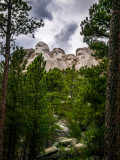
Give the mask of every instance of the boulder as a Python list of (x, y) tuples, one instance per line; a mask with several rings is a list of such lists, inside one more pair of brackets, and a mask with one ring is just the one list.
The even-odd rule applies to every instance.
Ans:
[(73, 148), (76, 150), (78, 150), (82, 148), (85, 148), (86, 146), (84, 144), (80, 143), (76, 144), (75, 144)]
[(63, 150), (66, 152), (70, 152), (71, 150), (71, 148), (68, 148), (68, 147)]
[(77, 142), (78, 141), (74, 138), (68, 139), (70, 138), (65, 138), (67, 139), (64, 139), (60, 141), (59, 140), (59, 144), (65, 146), (72, 145), (72, 146), (76, 144)]
[(45, 149), (45, 155), (51, 155), (56, 153), (60, 150), (55, 146)]
[(69, 145), (66, 147), (70, 148), (73, 146)]

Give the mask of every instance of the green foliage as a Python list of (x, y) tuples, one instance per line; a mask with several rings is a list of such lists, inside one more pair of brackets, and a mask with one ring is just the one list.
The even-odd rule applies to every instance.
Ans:
[(6, 114), (5, 126), (4, 147), (4, 158), (12, 160), (14, 159), (28, 157), (34, 160), (38, 155), (48, 144), (52, 142), (56, 127), (55, 122), (52, 111), (51, 106), (48, 100), (47, 87), (46, 79), (45, 62), (41, 54), (34, 61), (28, 68), (25, 74), (23, 72), (25, 65), (23, 62), (23, 59), (26, 53), (21, 47), (12, 54), (12, 58), (10, 64), (9, 78), (8, 85), (7, 107)]
[[(21, 34), (29, 35), (29, 37), (32, 33), (32, 37), (34, 37), (34, 33), (37, 29), (38, 28), (43, 27), (44, 25), (43, 21), (33, 17), (30, 17), (29, 12), (32, 9), (31, 4), (29, 1), (25, 0), (11, 0), (5, 1), (7, 0), (2, 0), (0, 3), (0, 38), (4, 38), (8, 36), (8, 32), (7, 31), (9, 26), (11, 41), (10, 39), (11, 47), (15, 48), (14, 36), (19, 36)], [(1, 54), (4, 54), (5, 48), (6, 47), (2, 44), (4, 43), (0, 43)], [(8, 11), (9, 9), (9, 13)]]
[[(27, 73), (23, 74), (23, 71), (25, 67), (23, 60), (25, 53), (22, 49), (17, 49), (17, 51), (13, 53), (9, 71), (8, 93), (7, 100), (6, 126), (5, 130), (4, 151), (5, 158), (12, 160), (17, 158), (34, 160), (44, 148), (51, 144), (54, 139), (55, 131), (56, 127), (55, 120), (53, 116), (54, 114), (67, 120), (71, 138), (72, 137), (76, 137), (80, 141), (84, 142), (87, 147), (81, 150), (79, 157), (77, 157), (76, 152), (74, 159), (87, 159), (89, 157), (97, 155), (103, 158), (104, 144), (103, 138), (104, 136), (104, 125), (106, 81), (107, 58), (104, 58), (98, 66), (89, 68), (85, 67), (80, 69), (80, 71), (76, 71), (74, 66), (62, 71), (56, 68), (46, 73), (45, 68), (45, 62), (43, 57), (40, 54), (27, 69)], [(98, 4), (94, 4), (90, 9), (90, 17), (85, 20), (82, 24), (82, 33), (84, 36), (84, 40), (89, 45), (91, 49), (95, 50), (94, 54), (97, 58), (107, 57), (108, 47), (107, 43), (104, 43), (104, 38), (109, 38), (109, 32), (111, 13), (109, 8), (111, 8), (111, 1), (104, 0), (100, 0)], [(20, 33), (32, 33), (27, 23), (27, 18), (26, 21), (22, 21), (29, 28), (25, 32), (24, 27), (19, 30), (14, 31), (16, 26), (12, 27), (13, 31), (13, 35), (17, 35)], [(23, 8), (26, 7), (27, 11), (30, 10), (29, 6), (24, 6), (23, 1), (19, 1)], [(3, 75), (3, 65), (0, 71), (0, 83)], [(24, 14), (17, 16), (22, 20)], [(16, 0), (13, 6), (16, 6)], [(32, 22), (30, 24), (34, 26)], [(12, 153), (12, 159), (10, 156)], [(27, 13), (25, 10), (26, 15), (27, 17)], [(0, 84), (0, 90), (1, 88), (1, 83)]]
[[(85, 67), (80, 69), (79, 73), (76, 72), (78, 71), (73, 71), (67, 75), (66, 73), (66, 78), (67, 78), (73, 75), (74, 79), (69, 83), (69, 81), (66, 81), (67, 85), (71, 86), (70, 84), (72, 84), (73, 88), (68, 88), (73, 92), (72, 97), (69, 98), (68, 103), (64, 102), (64, 103), (66, 103), (62, 105), (62, 109), (64, 108), (65, 115), (68, 122), (68, 126), (72, 137), (76, 137), (79, 140), (84, 141), (87, 146), (87, 150), (85, 151), (86, 157), (89, 157), (93, 155), (98, 155), (102, 157), (103, 156), (104, 144), (104, 131), (105, 111), (105, 105), (106, 85), (106, 78), (107, 72), (106, 74), (107, 64), (107, 59), (103, 59), (100, 65), (93, 67), (89, 68)], [(65, 104), (67, 107), (64, 107)]]
[(63, 94), (64, 84), (64, 80), (63, 76), (62, 71), (58, 70), (60, 69), (55, 68), (54, 69), (49, 71), (46, 75), (46, 79), (48, 90), (49, 98), (48, 96), (49, 100), (49, 101), (52, 105), (54, 115), (55, 114), (61, 115), (64, 112), (60, 109), (62, 108), (62, 103), (63, 97), (64, 99), (62, 92)]
[(104, 42), (107, 41), (108, 41), (109, 37), (110, 27), (111, 13), (112, 1), (110, 0), (99, 0), (99, 3), (93, 4), (93, 5), (89, 10), (89, 19), (87, 16), (85, 20), (81, 22), (81, 30), (82, 28), (81, 35), (85, 36), (84, 37), (84, 42), (86, 42), (89, 46), (91, 49), (95, 50), (94, 56), (97, 56), (95, 57), (100, 58), (107, 57), (108, 53), (108, 44)]
[(52, 111), (51, 106), (48, 100), (47, 90), (47, 86), (45, 78), (46, 76), (45, 65), (46, 63), (43, 58), (41, 53), (41, 55), (39, 55), (27, 69), (26, 78), (26, 85), (25, 102), (28, 119), (28, 123), (29, 127), (27, 132), (29, 133), (29, 139), (30, 143), (28, 147), (28, 155), (29, 159), (35, 159), (40, 152), (41, 151), (42, 151), (47, 144), (51, 137), (51, 134), (53, 134), (54, 128), (54, 120)]
[[(7, 103), (6, 126), (6, 133), (5, 137), (4, 146), (9, 150), (5, 150), (4, 155), (8, 155), (13, 151), (9, 149), (15, 146), (14, 153), (14, 157), (28, 157), (34, 159), (47, 145), (51, 144), (54, 139), (55, 131), (56, 127), (55, 120), (52, 116), (55, 114), (67, 120), (70, 133), (71, 137), (76, 137), (80, 141), (84, 141), (87, 147), (81, 152), (84, 153), (84, 158), (80, 155), (81, 159), (95, 155), (103, 156), (104, 142), (103, 144), (104, 128), (104, 122), (105, 100), (106, 81), (106, 77), (107, 59), (103, 59), (99, 66), (89, 68), (85, 67), (80, 69), (80, 71), (76, 71), (74, 67), (71, 69), (69, 68), (63, 71), (56, 69), (51, 70), (46, 74), (45, 67), (45, 62), (42, 56), (43, 55), (39, 55), (27, 69), (27, 71), (24, 75), (22, 72), (24, 69), (23, 58), (25, 54), (22, 48), (13, 53), (12, 59), (11, 61), (9, 75), (8, 92)], [(16, 144), (10, 143), (8, 142), (13, 142)], [(11, 140), (14, 139), (15, 141)]]
[(83, 67), (80, 71), (80, 74), (86, 79), (86, 83), (84, 86), (83, 94), (84, 96), (84, 100), (86, 103), (87, 104), (84, 109), (84, 117), (82, 122), (84, 125), (86, 129), (85, 136), (85, 141), (89, 149), (89, 151), (91, 154), (92, 155), (96, 155), (103, 156), (104, 148), (104, 130), (105, 112), (105, 106), (106, 88), (106, 77), (107, 59), (104, 59), (99, 66), (84, 69)]
[(52, 91), (56, 92), (61, 91), (63, 87), (63, 82), (64, 84), (63, 79), (63, 77), (62, 72), (57, 68), (53, 68), (55, 69), (51, 70), (47, 73), (47, 77), (46, 77), (48, 89), (49, 92), (54, 92)]
[[(104, 154), (104, 138), (105, 108), (106, 86), (106, 79), (107, 75), (106, 71), (107, 65), (107, 60), (108, 59), (104, 58), (100, 64), (98, 66), (90, 68), (85, 68), (87, 69), (81, 68), (80, 73), (86, 82), (84, 85), (83, 89), (84, 101), (86, 104), (85, 106), (83, 119), (82, 124), (84, 124), (85, 132), (85, 142), (88, 148), (88, 152), (85, 154), (89, 157), (93, 156), (94, 155), (98, 155), (102, 158)], [(99, 59), (109, 56), (108, 55), (108, 45), (110, 33), (111, 10), (112, 4), (112, 0), (99, 0), (98, 4), (93, 4), (89, 11), (89, 19), (88, 17), (81, 23), (81, 27), (82, 29), (81, 33), (84, 37), (84, 41), (88, 44), (91, 49), (94, 50), (93, 55), (94, 56)]]
[(18, 155), (18, 150), (20, 143), (20, 137), (22, 134), (23, 136), (25, 123), (24, 118), (24, 106), (21, 105), (23, 104), (22, 100), (24, 96), (24, 87), (23, 82), (24, 76), (22, 72), (24, 68), (24, 65), (21, 65), (23, 58), (25, 55), (26, 54), (22, 48), (18, 49), (12, 54), (12, 58), (11, 60), (9, 73), (8, 82), (8, 89), (7, 104), (6, 113), (5, 126), (4, 144), (4, 148), (5, 148), (4, 152), (4, 156), (7, 156), (7, 159), (16, 159)]

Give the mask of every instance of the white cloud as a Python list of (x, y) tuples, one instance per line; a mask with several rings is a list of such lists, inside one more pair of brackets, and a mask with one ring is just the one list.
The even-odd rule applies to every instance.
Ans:
[[(88, 16), (90, 6), (94, 3), (98, 1), (96, 0), (50, 0), (51, 1), (45, 0), (41, 0), (43, 1), (41, 2), (46, 1), (46, 3), (44, 3), (45, 8), (42, 8), (42, 9), (44, 13), (45, 25), (44, 27), (39, 29), (39, 31), (35, 33), (35, 35), (36, 39), (33, 39), (25, 38), (25, 44), (23, 44), (23, 42), (22, 38), (18, 40), (20, 44), (20, 41), (22, 45), (26, 48), (34, 48), (36, 42), (42, 41), (48, 44), (51, 50), (54, 48), (52, 47), (56, 47), (58, 46), (65, 50), (66, 53), (72, 53), (74, 54), (77, 48), (84, 47), (87, 45), (84, 43), (83, 42), (82, 37), (80, 34), (80, 25), (81, 21), (85, 19), (86, 16)], [(76, 23), (77, 27), (75, 31), (69, 36), (68, 34), (68, 39), (66, 39), (63, 43), (64, 38), (63, 37), (67, 35), (67, 32), (69, 28), (72, 23)], [(41, 4), (38, 4), (40, 8), (37, 7), (36, 13), (38, 17), (40, 15), (39, 19), (42, 16), (39, 14), (42, 14), (40, 10), (42, 6), (42, 3)], [(38, 2), (39, 3), (39, 0), (34, 0), (34, 2)], [(36, 5), (33, 4), (35, 8)], [(47, 14), (50, 13), (50, 16)], [(35, 13), (35, 9), (34, 7), (34, 11)], [(60, 36), (60, 34), (64, 34)], [(64, 33), (61, 32), (64, 31)], [(59, 44), (56, 43), (60, 42), (59, 43)], [(62, 44), (65, 43), (64, 45)], [(47, 7), (47, 11), (46, 9)]]

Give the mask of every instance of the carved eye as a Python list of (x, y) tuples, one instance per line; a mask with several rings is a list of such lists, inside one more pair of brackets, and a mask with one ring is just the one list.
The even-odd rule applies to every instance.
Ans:
[(38, 44), (38, 47), (42, 47), (42, 45)]
[(84, 53), (78, 53), (78, 55), (82, 55)]

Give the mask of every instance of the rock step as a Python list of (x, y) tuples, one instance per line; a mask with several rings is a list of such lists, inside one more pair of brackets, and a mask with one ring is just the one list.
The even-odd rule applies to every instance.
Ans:
[(54, 160), (58, 158), (56, 157), (59, 157), (62, 152), (65, 153), (66, 153), (66, 155), (70, 153), (70, 152), (74, 150), (75, 151), (79, 151), (81, 149), (86, 147), (85, 145), (81, 143), (77, 143), (77, 139), (75, 138), (59, 137), (58, 142), (54, 143), (53, 146), (46, 149), (45, 148), (45, 153), (40, 156), (40, 159), (43, 160)]

